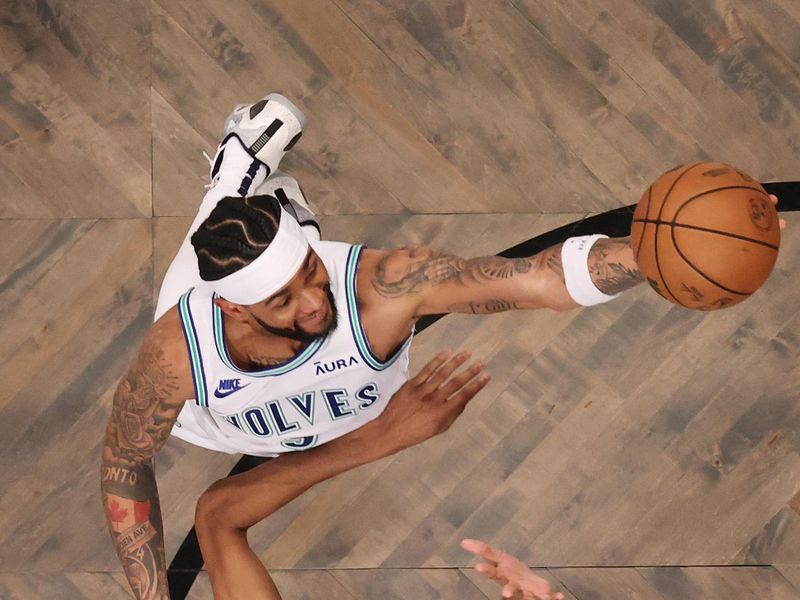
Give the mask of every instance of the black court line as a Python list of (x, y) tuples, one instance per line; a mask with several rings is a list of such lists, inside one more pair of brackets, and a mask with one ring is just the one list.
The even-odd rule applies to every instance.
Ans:
[[(613, 237), (624, 237), (630, 234), (634, 205), (629, 205), (571, 223), (527, 240), (501, 252), (497, 256), (508, 258), (520, 258), (533, 255), (551, 246), (562, 242), (569, 237), (596, 234), (603, 234)], [(204, 564), (194, 526), (182, 543), (171, 562), (168, 569), (170, 596), (172, 600), (184, 600)], [(768, 193), (777, 195), (779, 199), (778, 210), (782, 212), (800, 211), (800, 181), (794, 182), (779, 182), (763, 184)], [(247, 471), (269, 459), (244, 454), (228, 475), (230, 476)], [(446, 315), (440, 314), (423, 317), (416, 323), (416, 336)]]

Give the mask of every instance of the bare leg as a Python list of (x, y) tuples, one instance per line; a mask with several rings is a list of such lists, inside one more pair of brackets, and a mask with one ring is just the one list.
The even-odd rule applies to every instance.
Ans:
[[(228, 142), (217, 182), (208, 191), (204, 197), (194, 220), (176, 255), (166, 273), (160, 289), (154, 320), (158, 320), (164, 313), (177, 303), (181, 295), (201, 282), (197, 261), (191, 242), (191, 236), (209, 215), (221, 199), (227, 196), (241, 196), (240, 190), (251, 166), (258, 162), (247, 153), (235, 137)], [(260, 185), (266, 177), (266, 169), (259, 163), (248, 190)], [(249, 177), (246, 181), (250, 183)]]
[(223, 197), (252, 195), (270, 173), (275, 173), (282, 158), (299, 139), (306, 121), (301, 111), (285, 97), (272, 93), (253, 105), (239, 105), (225, 121), (222, 146), (216, 155), (212, 172), (213, 184), (203, 199), (197, 215), (175, 258), (168, 269), (160, 290), (154, 321), (177, 303), (181, 295), (200, 282), (196, 259), (190, 241), (191, 236)]
[(220, 527), (219, 523), (203, 524), (200, 518), (196, 524), (198, 537), (216, 600), (282, 600), (278, 590), (261, 561), (248, 544), (246, 531), (239, 529), (228, 529)]

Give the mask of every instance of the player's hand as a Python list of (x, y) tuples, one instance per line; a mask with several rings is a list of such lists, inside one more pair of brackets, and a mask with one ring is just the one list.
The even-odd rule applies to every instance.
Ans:
[[(776, 195), (772, 194), (768, 195), (773, 203), (776, 207), (778, 203), (778, 199)], [(779, 225), (781, 230), (783, 230), (786, 226), (786, 221), (783, 219), (779, 219)]]
[(414, 377), (405, 383), (392, 397), (381, 415), (376, 420), (381, 424), (381, 442), (387, 444), (395, 451), (414, 445), (445, 431), (463, 411), (467, 403), (488, 383), (490, 376), (483, 371), (485, 365), (479, 361), (455, 375), (455, 370), (471, 357), (469, 351), (463, 351), (453, 356), (448, 350), (436, 356)]
[(485, 542), (478, 540), (466, 539), (461, 542), (462, 548), (477, 555), (487, 561), (476, 565), (475, 570), (502, 586), (501, 594), (503, 598), (515, 600), (563, 600), (564, 596), (560, 593), (552, 593), (550, 585), (546, 580), (533, 574), (530, 569), (515, 557), (490, 546)]

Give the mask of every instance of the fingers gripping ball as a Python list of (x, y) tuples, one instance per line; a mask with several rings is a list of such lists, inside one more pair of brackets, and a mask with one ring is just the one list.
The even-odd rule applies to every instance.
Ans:
[(644, 193), (634, 212), (631, 234), (632, 248), (641, 273), (656, 292), (673, 303), (699, 310), (714, 310), (737, 304), (752, 294), (766, 281), (776, 262), (780, 241), (780, 226), (776, 209), (763, 187), (753, 178), (731, 165), (704, 162), (680, 166), (664, 174)]

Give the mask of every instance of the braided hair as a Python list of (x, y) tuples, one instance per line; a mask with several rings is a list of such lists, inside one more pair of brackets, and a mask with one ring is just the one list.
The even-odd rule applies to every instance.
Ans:
[(246, 197), (226, 197), (220, 200), (209, 216), (192, 236), (191, 241), (198, 259), (198, 264), (201, 278), (206, 281), (215, 281), (235, 272), (251, 263), (266, 249), (273, 240), (278, 229), (281, 210), (280, 202), (274, 197), (267, 195)]

